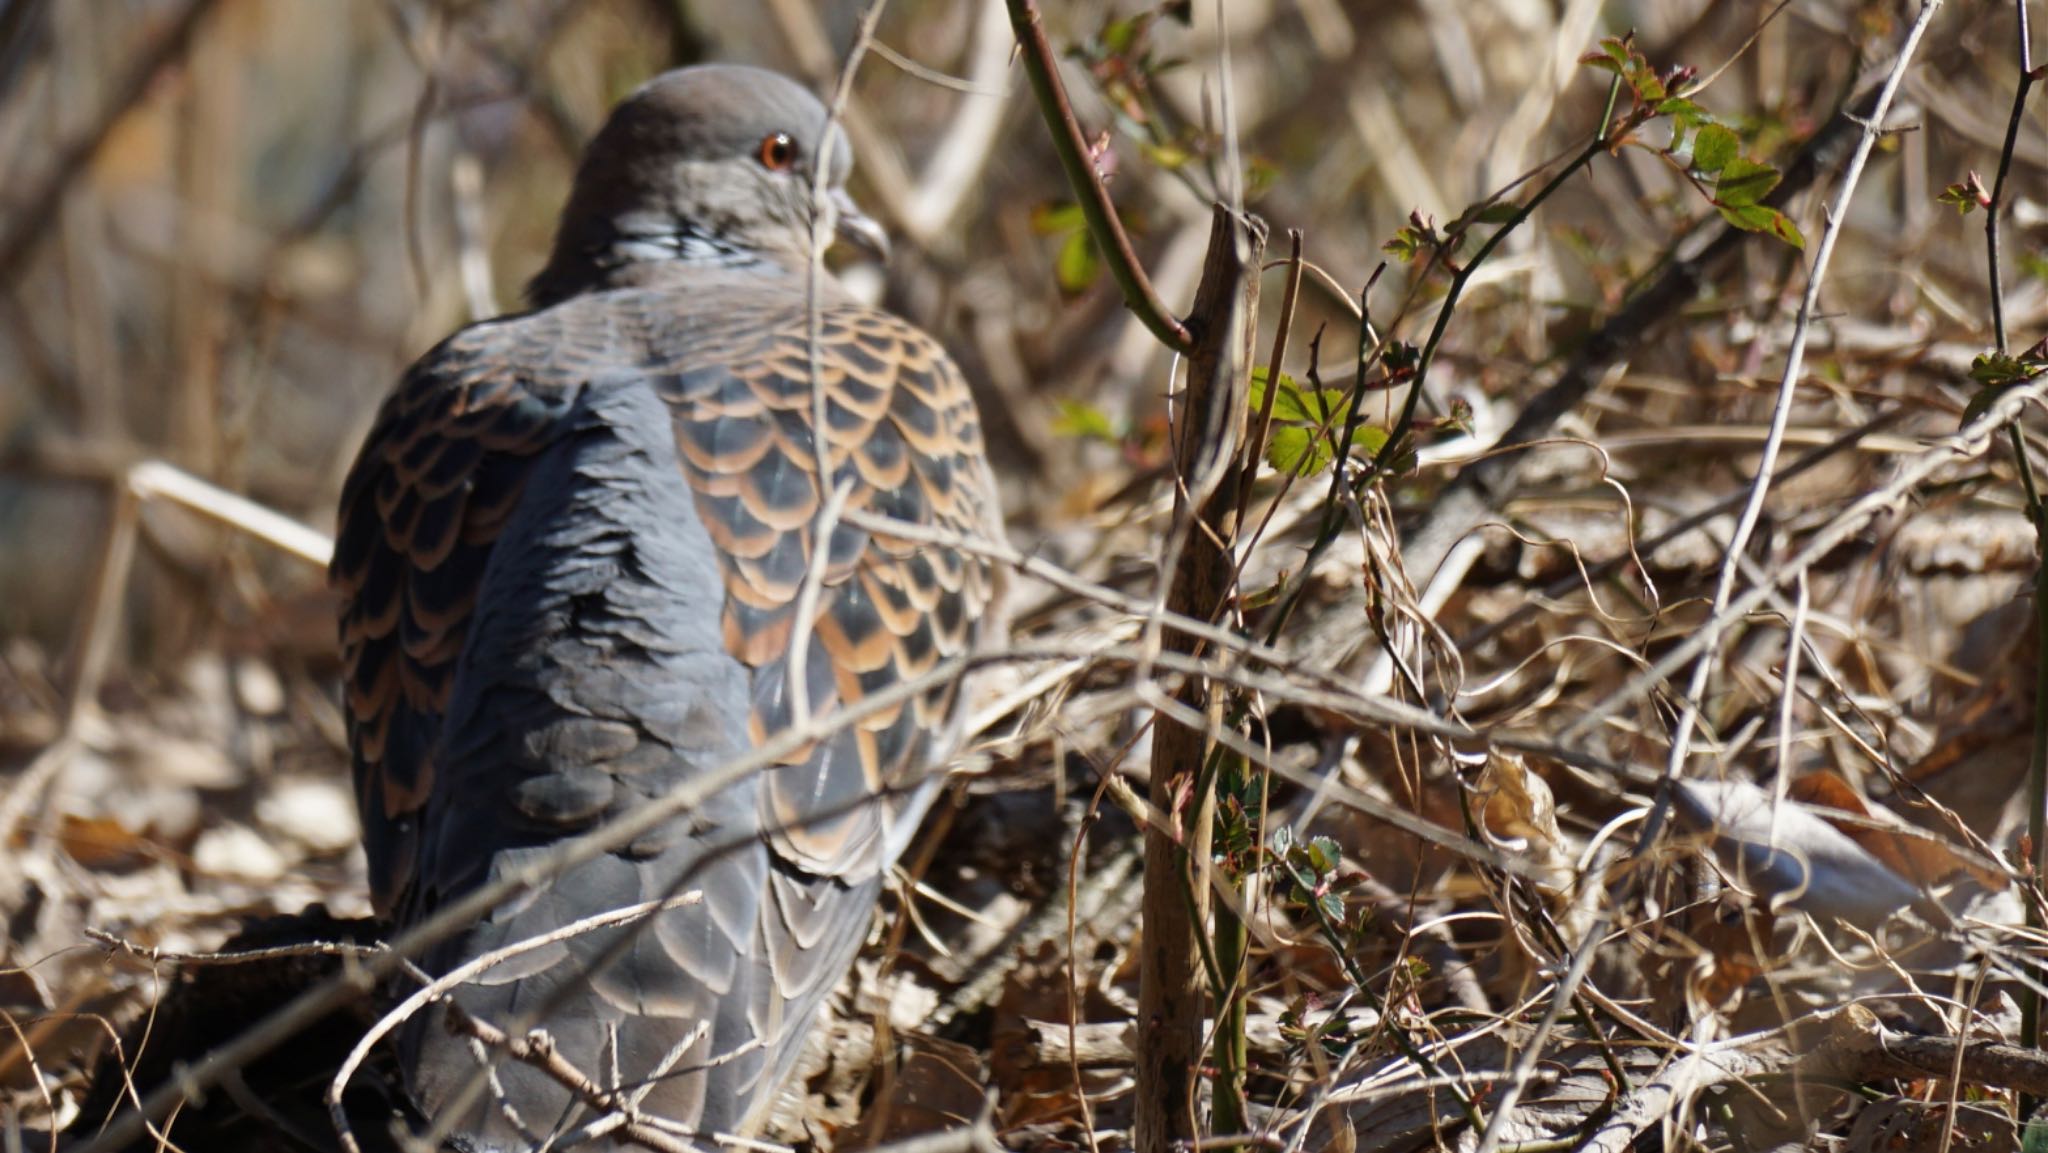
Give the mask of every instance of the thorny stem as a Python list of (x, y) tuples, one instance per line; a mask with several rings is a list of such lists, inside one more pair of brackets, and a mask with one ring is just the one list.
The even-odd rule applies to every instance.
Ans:
[(1305, 904), (1354, 990), (1379, 1013), (1382, 1027), (1399, 1052), (1430, 1079), (1441, 1082), (1456, 1100), (1464, 1117), (1475, 1133), (1485, 1131), (1485, 1121), (1476, 1103), (1454, 1079), (1444, 1078), (1435, 1062), (1415, 1044), (1395, 1017), (1391, 1002), (1373, 995), (1368, 979), (1314, 894), (1315, 878), (1303, 873), (1290, 862), (1280, 863), (1290, 877), (1309, 897)]
[(1148, 331), (1175, 353), (1185, 356), (1193, 349), (1193, 337), (1158, 297), (1136, 257), (1105, 186), (1088, 154), (1089, 148), (1058, 73), (1055, 57), (1047, 38), (1034, 0), (1005, 0), (1026, 73), (1070, 187), (1074, 190), (1089, 230), (1128, 306)]
[(1988, 274), (1993, 325), (1997, 351), (2007, 352), (2007, 340), (2002, 293), (2000, 218), (2004, 203), (2003, 192), (2014, 154), (2025, 103), (2035, 80), (2032, 70), (2029, 23), (2026, 0), (2015, 0), (2020, 74), (1986, 214)]
[[(2035, 80), (2031, 58), (2030, 30), (2026, 0), (2015, 0), (2019, 77), (1986, 213), (1987, 272), (1995, 345), (2001, 355), (2009, 350), (2003, 302), (2000, 218), (2005, 204), (2003, 195), (2026, 102)], [(2028, 873), (2037, 887), (2044, 871), (2044, 807), (2048, 807), (2048, 669), (2037, 668), (2028, 785)], [(2006, 428), (2025, 495), (2026, 510), (2039, 542), (2038, 553), (2048, 560), (2048, 524), (2018, 418)], [(2048, 567), (2037, 565), (2033, 591), (2038, 664), (2048, 661)], [(2021, 989), (2021, 1042), (2029, 1046), (2040, 1043), (2040, 995), (2032, 981)], [(2043, 926), (2037, 901), (2024, 902), (2026, 927), (2037, 930)], [(2030, 1095), (2022, 1095), (2018, 1114), (2023, 1123), (2038, 1104)]]
[[(2044, 806), (2048, 806), (2048, 670), (2040, 666), (2048, 660), (2048, 564), (2037, 564), (2033, 590), (2037, 664), (2028, 792), (2029, 880), (2038, 889), (2044, 870)], [(2048, 554), (2048, 510), (2044, 510), (2016, 416), (2008, 429), (2025, 492), (2028, 514), (2044, 554)], [(2021, 992), (2022, 1042), (2032, 1047), (2039, 1044), (2040, 995), (2034, 982), (2025, 983)], [(2039, 901), (2027, 901), (2025, 924), (2031, 929), (2039, 929), (2042, 924)], [(2019, 1114), (2023, 1120), (2032, 1114), (2036, 1101), (2023, 1095)]]
[[(1174, 697), (1160, 697), (1151, 704), (1176, 720), (1156, 730), (1152, 751), (1151, 802), (1176, 816), (1177, 830), (1147, 830), (1139, 994), (1141, 1022), (1134, 1143), (1141, 1153), (1165, 1153), (1197, 1136), (1195, 1082), (1204, 1063), (1203, 1001), (1223, 983), (1207, 933), (1215, 795), (1202, 784), (1221, 734), (1224, 688), (1199, 678), (1184, 681)], [(1236, 495), (1208, 477), (1232, 471), (1243, 429), (1243, 365), (1248, 357), (1264, 228), (1256, 222), (1218, 205), (1194, 305), (1200, 339), (1190, 347), (1184, 419), (1176, 440), (1181, 472), (1174, 533), (1169, 538), (1164, 608), (1198, 621), (1220, 620), (1230, 597), (1230, 522)], [(1148, 652), (1199, 652), (1202, 642), (1180, 629), (1166, 634), (1153, 626)]]
[[(1214, 911), (1213, 948), (1216, 970), (1216, 1033), (1213, 1043), (1215, 1065), (1212, 1130), (1221, 1133), (1242, 1133), (1251, 1131), (1244, 1092), (1248, 1068), (1246, 971), (1249, 949), (1249, 930), (1240, 910), (1251, 895), (1256, 868), (1243, 869), (1240, 876), (1225, 876), (1226, 885), (1231, 883), (1236, 900), (1219, 900)], [(1225, 767), (1242, 783), (1249, 767), (1244, 757), (1226, 751), (1219, 743), (1217, 752)]]
[(1485, 240), (1473, 257), (1457, 269), (1419, 357), (1413, 380), (1398, 417), (1372, 463), (1372, 472), (1377, 476), (1396, 455), (1413, 426), (1417, 406), (1425, 391), (1426, 379), (1465, 287), (1501, 242), (1523, 224), (1538, 207), (1605, 149), (1616, 136), (1611, 130), (1622, 81), (1618, 75), (1611, 80), (1601, 125), (1592, 140)]

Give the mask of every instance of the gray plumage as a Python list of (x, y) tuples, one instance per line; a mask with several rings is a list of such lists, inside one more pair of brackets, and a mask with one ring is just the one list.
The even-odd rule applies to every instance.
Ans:
[[(789, 723), (787, 650), (803, 637), (812, 712), (824, 716), (973, 647), (990, 617), (995, 579), (973, 556), (838, 526), (827, 543), (822, 593), (807, 629), (794, 619), (819, 508), (806, 300), (812, 165), (825, 120), (819, 102), (785, 79), (753, 69), (709, 66), (666, 74), (627, 99), (590, 147), (529, 314), (469, 327), (420, 359), (387, 401), (345, 488), (336, 557), (352, 748), (375, 899), (401, 925), (415, 922), (499, 872), (728, 762)], [(798, 1051), (803, 1029), (864, 938), (883, 874), (930, 800), (929, 768), (950, 746), (957, 692), (943, 685), (851, 727), (720, 793), (634, 844), (573, 869), (545, 892), (511, 904), (424, 959), (432, 972), (609, 909), (695, 890), (701, 903), (527, 953), (462, 988), (456, 999), (473, 1015), (513, 1033), (544, 1027), (568, 1061), (604, 1088), (651, 1086), (639, 1107), (711, 1140), (755, 1129)], [(1000, 531), (975, 411), (958, 372), (931, 338), (892, 315), (854, 303), (828, 278), (819, 284), (829, 472), (854, 507), (975, 537)], [(413, 1097), (467, 1149), (526, 1149), (595, 1119), (565, 1087), (527, 1066), (492, 1060), (496, 1084), (437, 1012), (407, 1029), (401, 1051)], [(871, 229), (843, 197), (850, 156), (836, 148), (829, 181), (841, 231)]]

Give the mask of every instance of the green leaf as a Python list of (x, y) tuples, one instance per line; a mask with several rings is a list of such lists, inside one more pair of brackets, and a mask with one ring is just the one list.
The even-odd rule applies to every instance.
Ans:
[[(1280, 375), (1278, 389), (1273, 399), (1272, 407), (1274, 419), (1296, 421), (1307, 419), (1302, 403), (1300, 386), (1296, 379), (1284, 372)], [(1267, 370), (1262, 366), (1252, 369), (1249, 396), (1249, 408), (1255, 414), (1264, 411), (1268, 377)]]
[(1325, 916), (1333, 923), (1341, 925), (1345, 919), (1345, 908), (1341, 895), (1334, 893), (1325, 893), (1318, 898), (1318, 903)]
[(1341, 860), (1341, 852), (1335, 840), (1328, 836), (1318, 836), (1311, 839), (1306, 847), (1311, 866), (1319, 876), (1324, 876), (1335, 870)]
[[(1274, 420), (1320, 425), (1343, 421), (1346, 410), (1344, 390), (1339, 389), (1305, 390), (1294, 377), (1282, 372), (1272, 408)], [(1252, 370), (1248, 405), (1253, 413), (1263, 411), (1268, 377), (1264, 367), (1257, 367)]]
[(1080, 205), (1073, 203), (1049, 203), (1034, 207), (1030, 217), (1030, 224), (1033, 231), (1044, 236), (1058, 235), (1086, 227), (1085, 215)]
[(1382, 251), (1403, 264), (1412, 263), (1428, 241), (1418, 229), (1405, 226), (1398, 230), (1394, 237), (1382, 245)]
[(1348, 399), (1344, 390), (1335, 388), (1303, 393), (1303, 406), (1306, 412), (1306, 419), (1312, 424), (1339, 429), (1348, 419)]
[(1105, 25), (1100, 35), (1101, 42), (1108, 53), (1119, 55), (1127, 53), (1137, 41), (1142, 30), (1142, 23), (1136, 16), (1112, 21)]
[(1981, 354), (1974, 358), (1969, 374), (1970, 379), (1982, 385), (1993, 386), (2003, 386), (2018, 383), (2029, 379), (2040, 365), (2003, 353), (1992, 352)]
[(1351, 440), (1354, 449), (1367, 456), (1376, 456), (1384, 447), (1388, 439), (1388, 430), (1366, 424), (1361, 424), (1354, 430)]
[(1678, 96), (1674, 96), (1658, 102), (1654, 110), (1657, 114), (1670, 116), (1682, 126), (1688, 128), (1694, 128), (1712, 123), (1712, 117), (1702, 108), (1689, 98)]
[(1083, 229), (1069, 233), (1061, 244), (1055, 263), (1056, 280), (1062, 291), (1072, 295), (1086, 290), (1096, 279), (1100, 271), (1100, 260), (1092, 237)]
[(1139, 146), (1142, 153), (1157, 166), (1168, 171), (1174, 171), (1186, 166), (1193, 158), (1193, 154), (1186, 148), (1174, 143), (1158, 144), (1142, 141)]
[(1114, 422), (1100, 409), (1086, 402), (1072, 399), (1061, 399), (1056, 402), (1057, 414), (1053, 423), (1054, 432), (1060, 436), (1116, 443), (1120, 441)]
[(1771, 166), (1737, 156), (1727, 161), (1721, 169), (1715, 192), (1715, 203), (1724, 208), (1741, 208), (1758, 204), (1780, 182), (1781, 174)]
[(1961, 425), (1968, 425), (1986, 412), (2002, 395), (2013, 387), (2031, 380), (2048, 367), (2048, 363), (2037, 359), (2032, 355), (2017, 357), (2001, 353), (1993, 352), (1978, 355), (1973, 361), (1969, 374), (1970, 379), (1981, 386), (1968, 403), (1961, 421)]
[(1738, 207), (1717, 206), (1721, 216), (1731, 224), (1745, 231), (1770, 234), (1801, 251), (1804, 247), (1804, 237), (1794, 224), (1780, 212), (1765, 206), (1752, 204)]
[(1720, 172), (1740, 155), (1740, 140), (1733, 131), (1721, 125), (1708, 125), (1698, 129), (1693, 148), (1693, 170), (1711, 175)]
[[(1256, 414), (1263, 410), (1265, 393), (1270, 375), (1265, 366), (1255, 366), (1250, 373), (1248, 396), (1248, 408), (1251, 413)], [(1292, 378), (1283, 372), (1280, 379), (1284, 388), (1292, 385)]]
[(1276, 426), (1271, 430), (1267, 447), (1267, 460), (1276, 471), (1288, 475), (1314, 476), (1329, 465), (1330, 460), (1325, 441), (1313, 435), (1310, 429), (1298, 426)]
[(1581, 56), (1578, 62), (1582, 65), (1618, 76), (1623, 76), (1629, 53), (1626, 40), (1614, 37), (1604, 37), (1600, 42), (1600, 51), (1587, 53)]
[(1954, 207), (1962, 215), (1966, 215), (1983, 206), (1975, 190), (1965, 183), (1956, 183), (1947, 186), (1937, 198), (1937, 202)]
[(1999, 398), (2007, 391), (2009, 386), (1988, 386), (1977, 391), (1969, 401), (1959, 423), (1959, 427), (1966, 427), (1984, 415)]
[(1665, 85), (1642, 57), (1638, 56), (1634, 60), (1639, 66), (1631, 69), (1626, 79), (1637, 97), (1644, 103), (1660, 108), (1668, 95)]

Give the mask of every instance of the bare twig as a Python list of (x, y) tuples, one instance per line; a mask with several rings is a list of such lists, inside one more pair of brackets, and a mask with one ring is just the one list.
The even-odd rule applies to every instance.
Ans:
[[(1880, 134), (1882, 123), (1924, 32), (1941, 6), (1941, 0), (1923, 0), (1919, 16), (1907, 34), (1844, 173), (1818, 242), (1780, 382), (1770, 427), (1745, 504), (1729, 544), (1707, 622), (1697, 635), (1699, 659), (1686, 690), (1667, 759), (1665, 776), (1668, 783), (1682, 775), (1689, 755), (1691, 739), (1727, 622), (1733, 617), (1728, 610), (1740, 569), (1739, 561), (1760, 520), (1800, 378), (1806, 344), (1832, 254), (1867, 159)], [(1668, 786), (1639, 834), (1638, 852), (1648, 849), (1660, 834), (1669, 803)], [(1582, 718), (1567, 734), (1584, 734), (1589, 728)]]
[[(1000, 0), (979, 0), (983, 10), (977, 15), (970, 51), (972, 71), (966, 95), (911, 191), (896, 222), (918, 244), (929, 247), (938, 242), (969, 197), (994, 154), (1009, 93), (1004, 83), (1011, 45)], [(887, 50), (879, 41), (874, 46), (879, 55)]]
[(483, 166), (475, 153), (464, 150), (451, 157), (449, 177), (454, 207), (454, 217), (460, 278), (471, 321), (494, 317), (499, 310), (494, 290), (483, 199)]
[(702, 894), (691, 892), (674, 898), (639, 903), (589, 916), (544, 934), (533, 936), (485, 953), (437, 977), (390, 1010), (358, 1041), (331, 1081), (325, 1098), (332, 1122), (344, 1148), (354, 1153), (358, 1147), (342, 1107), (342, 1098), (357, 1069), (379, 1041), (429, 1003), (446, 996), (463, 983), (525, 953), (606, 927), (638, 921), (669, 910), (699, 903)]
[(307, 563), (324, 569), (332, 557), (333, 539), (267, 507), (212, 484), (161, 461), (143, 461), (129, 470), (126, 480), (128, 489), (141, 500), (168, 500), (249, 535)]
[(854, 43), (841, 69), (830, 97), (811, 180), (809, 245), (805, 284), (806, 324), (806, 363), (811, 410), (811, 451), (818, 512), (811, 529), (811, 555), (797, 603), (786, 674), (793, 724), (805, 727), (812, 713), (805, 667), (813, 633), (816, 601), (832, 559), (832, 541), (836, 523), (852, 487), (851, 480), (835, 488), (828, 392), (822, 366), (824, 260), (826, 251), (832, 246), (837, 213), (829, 192), (836, 175), (832, 163), (854, 80), (887, 0), (870, 0), (861, 14)]
[[(620, 1120), (606, 1132), (617, 1132), (630, 1141), (660, 1153), (695, 1153), (696, 1145), (664, 1131), (639, 1114), (636, 1104), (625, 1093), (600, 1086), (560, 1054), (549, 1035), (541, 1029), (516, 1037), (467, 1013), (457, 1002), (448, 1003), (449, 1027), (540, 1071), (575, 1093), (587, 1106)], [(333, 1105), (337, 1125), (346, 1125), (337, 1103)], [(343, 1139), (352, 1152), (356, 1146), (351, 1136)]]
[[(1655, 264), (1656, 271), (1626, 293), (1627, 303), (1589, 334), (1549, 384), (1526, 404), (1498, 443), (1499, 448), (1531, 444), (1549, 436), (1556, 423), (1582, 403), (1613, 366), (1683, 312), (1683, 303), (1699, 291), (1711, 273), (1731, 259), (1754, 237), (1713, 216), (1670, 248)], [(1434, 502), (1429, 514), (1403, 535), (1403, 555), (1412, 573), (1430, 574), (1451, 557), (1453, 546), (1480, 524), (1515, 491), (1522, 458), (1498, 452), (1462, 470)], [(1805, 191), (1872, 109), (1875, 95), (1841, 111), (1806, 141), (1765, 203), (1776, 207)], [(1353, 632), (1330, 630), (1306, 643), (1303, 656), (1321, 663), (1338, 663), (1358, 645)], [(1347, 607), (1362, 594), (1347, 593)]]
[(1130, 309), (1151, 333), (1171, 350), (1187, 356), (1194, 348), (1195, 338), (1157, 296), (1133, 250), (1105, 186), (1089, 156), (1089, 146), (1074, 113), (1058, 71), (1057, 59), (1048, 41), (1034, 0), (1005, 0), (1021, 52), (1023, 63), (1069, 184), (1079, 202), (1088, 227)]
[[(1599, 949), (1582, 946), (1573, 957), (1565, 973), (1558, 977), (1543, 1016), (1518, 1056), (1506, 1082), (1493, 1103), (1491, 1116), (1481, 1134), (1476, 1153), (1491, 1153), (1498, 1148), (1522, 1094), (1526, 1091), (1550, 1036), (1565, 1013), (1572, 1007), (1576, 993), (1589, 971)], [(1608, 858), (1604, 854), (1587, 873), (1577, 900), (1584, 913), (1597, 916), (1597, 905), (1605, 895), (1604, 888), (1593, 880), (1605, 874)]]
[(359, 957), (384, 951), (385, 946), (344, 941), (333, 942), (313, 941), (283, 946), (222, 952), (181, 952), (143, 946), (104, 930), (87, 927), (83, 935), (108, 949), (154, 964), (160, 963), (196, 966), (227, 966), (266, 962), (290, 957), (317, 956)]

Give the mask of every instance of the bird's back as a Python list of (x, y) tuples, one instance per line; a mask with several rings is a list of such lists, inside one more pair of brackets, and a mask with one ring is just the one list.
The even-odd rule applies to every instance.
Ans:
[[(534, 314), (466, 329), (416, 365), (388, 402), (347, 486), (334, 575), (346, 598), (343, 632), (358, 788), (377, 899), (405, 925), (497, 874), (655, 798), (691, 787), (791, 724), (791, 653), (800, 645), (811, 713), (820, 721), (969, 650), (993, 592), (987, 569), (964, 550), (888, 539), (841, 521), (814, 558), (818, 514), (837, 489), (848, 507), (973, 537), (991, 532), (995, 509), (973, 409), (957, 373), (931, 339), (896, 318), (825, 293), (815, 346), (802, 292), (730, 271), (672, 284), (585, 294)], [(474, 1148), (524, 1148), (594, 1120), (592, 1089), (699, 1136), (749, 1131), (795, 1056), (804, 1026), (863, 940), (882, 877), (930, 798), (930, 762), (949, 745), (954, 686), (937, 683), (708, 796), (653, 832), (576, 867), (428, 956), (434, 973), (616, 908), (688, 896), (681, 908), (517, 953), (456, 993), (467, 1014), (516, 1038), (537, 1027), (591, 1084), (580, 1091), (447, 1029), (442, 1009), (409, 1029), (404, 1053), (419, 1104)], [(814, 455), (814, 373), (824, 406), (830, 484), (821, 490)], [(807, 578), (817, 585), (811, 619), (798, 619)]]

